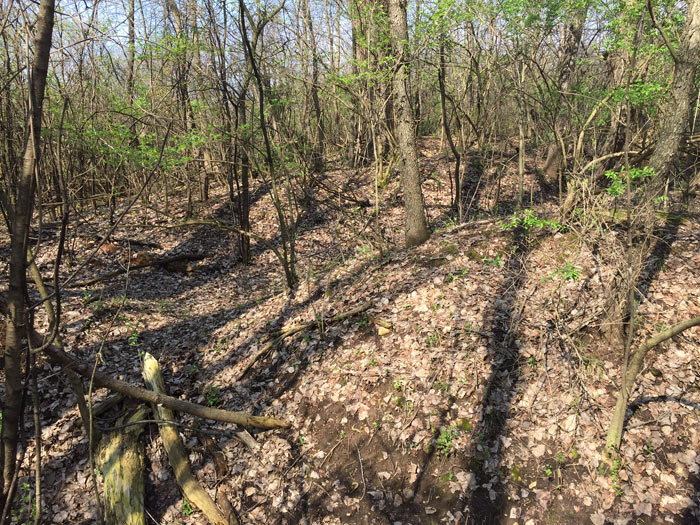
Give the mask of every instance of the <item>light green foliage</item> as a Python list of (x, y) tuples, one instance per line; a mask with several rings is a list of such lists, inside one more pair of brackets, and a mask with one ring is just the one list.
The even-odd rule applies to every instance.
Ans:
[(521, 227), (528, 233), (535, 231), (535, 230), (548, 229), (552, 231), (559, 231), (564, 229), (564, 226), (557, 221), (553, 220), (543, 219), (535, 215), (535, 214), (531, 209), (527, 209), (521, 212), (516, 212), (508, 219), (501, 222), (501, 226), (502, 230), (512, 230)]
[(182, 505), (183, 513), (185, 516), (189, 516), (193, 514), (194, 510), (192, 506), (189, 501), (185, 500), (183, 500)]
[[(629, 102), (634, 106), (638, 106), (650, 109), (662, 98), (665, 92), (665, 85), (655, 80), (649, 80), (645, 81), (638, 81), (630, 85), (629, 90)], [(625, 86), (614, 90), (612, 100), (618, 103), (624, 103), (626, 100), (627, 91)]]
[(207, 404), (209, 407), (218, 406), (221, 402), (220, 395), (220, 387), (212, 385), (208, 385), (205, 390), (205, 396)]
[[(622, 196), (625, 193), (627, 185), (627, 171), (624, 169), (618, 172), (610, 170), (605, 173), (605, 177), (611, 181), (606, 191), (610, 195), (614, 197)], [(654, 170), (650, 167), (638, 168), (629, 167), (629, 179), (632, 187), (641, 180), (655, 176)]]
[(621, 463), (621, 459), (618, 458), (614, 460), (613, 465), (611, 469), (611, 473), (612, 487), (617, 497), (624, 495), (624, 491), (621, 485), (619, 472), (620, 472), (622, 464)]
[(442, 430), (437, 440), (437, 451), (438, 455), (442, 455), (447, 456), (452, 452), (454, 445), (453, 440), (456, 438), (458, 431), (457, 427), (453, 426), (448, 426)]
[(573, 265), (571, 262), (567, 261), (564, 266), (560, 267), (556, 272), (562, 279), (575, 281), (579, 279), (581, 275), (581, 269)]
[(482, 258), (482, 263), (488, 266), (494, 266), (498, 268), (500, 268), (503, 266), (504, 262), (500, 255), (493, 258), (485, 258), (487, 257)]

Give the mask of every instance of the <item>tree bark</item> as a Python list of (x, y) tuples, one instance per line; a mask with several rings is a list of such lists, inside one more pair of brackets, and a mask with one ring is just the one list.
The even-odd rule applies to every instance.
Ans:
[(413, 111), (410, 105), (407, 85), (408, 69), (408, 36), (406, 6), (405, 0), (389, 0), (389, 20), (392, 45), (396, 62), (396, 67), (393, 77), (394, 100), (397, 118), (395, 122), (399, 146), (403, 159), (403, 167), (401, 175), (406, 219), (405, 246), (410, 247), (420, 245), (430, 237), (425, 216), (418, 161)]
[(320, 89), (319, 82), (319, 64), (317, 44), (314, 32), (308, 0), (303, 0), (301, 5), (306, 29), (308, 36), (310, 50), (312, 54), (311, 61), (311, 77), (310, 92), (314, 114), (315, 125), (314, 128), (312, 150), (312, 167), (315, 172), (320, 174), (324, 169), (324, 151), (325, 133), (321, 108), (319, 94)]
[(29, 93), (28, 138), (24, 148), (23, 163), (18, 181), (14, 210), (10, 211), (11, 247), (9, 288), (7, 297), (9, 313), (7, 324), (5, 348), (5, 394), (3, 404), (2, 449), (3, 472), (2, 481), (3, 503), (12, 494), (8, 494), (15, 471), (19, 424), (22, 401), (22, 365), (28, 328), (25, 298), (26, 284), (26, 261), (29, 227), (33, 211), (36, 171), (38, 167), (41, 150), (40, 139), (41, 135), (42, 111), (54, 22), (54, 0), (41, 0), (35, 28), (34, 58), (31, 70), (31, 82)]
[(695, 81), (700, 60), (700, 0), (690, 0), (688, 4), (685, 27), (680, 40), (680, 45), (676, 55), (673, 78), (666, 106), (666, 111), (658, 134), (656, 146), (649, 162), (649, 166), (653, 168), (656, 174), (656, 179), (655, 189), (664, 187), (671, 168), (676, 159), (679, 152), (685, 130), (688, 124), (691, 104), (694, 100)]
[(612, 465), (619, 454), (619, 449), (621, 442), (627, 406), (637, 377), (642, 368), (645, 358), (649, 351), (659, 344), (673, 337), (690, 328), (700, 325), (700, 317), (696, 317), (677, 324), (665, 331), (647, 340), (633, 355), (623, 378), (623, 383), (618, 393), (618, 397), (608, 430), (605, 449), (603, 455), (604, 459)]
[(583, 29), (587, 15), (588, 6), (585, 2), (582, 7), (577, 8), (567, 29), (565, 40), (559, 63), (557, 84), (559, 91), (555, 107), (556, 112), (553, 139), (548, 146), (544, 170), (544, 178), (550, 185), (557, 181), (563, 158), (560, 142), (558, 138), (562, 133), (567, 123), (567, 112), (562, 110), (562, 103), (568, 96), (571, 86), (575, 65), (575, 60), (581, 40)]
[(460, 173), (461, 156), (453, 140), (447, 113), (446, 100), (446, 85), (445, 44), (446, 35), (442, 34), (440, 38), (439, 55), (438, 82), (439, 86), (442, 124), (442, 129), (443, 133), (447, 139), (451, 151), (455, 159), (455, 165), (453, 178), (455, 190), (454, 199), (452, 205), (454, 209), (458, 211), (459, 222), (462, 222), (462, 211), (463, 207), (462, 198), (462, 180)]

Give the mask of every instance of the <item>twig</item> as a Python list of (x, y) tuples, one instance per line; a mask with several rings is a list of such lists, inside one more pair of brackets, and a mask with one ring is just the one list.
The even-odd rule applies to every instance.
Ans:
[(363, 466), (361, 457), (359, 449), (356, 444), (356, 449), (360, 465), (363, 487), (363, 492), (360, 500), (361, 502), (364, 497), (366, 492), (366, 485)]
[(335, 450), (340, 444), (343, 440), (341, 437), (336, 443), (325, 457), (319, 466), (319, 468), (323, 467), (323, 466), (327, 460), (331, 457)]

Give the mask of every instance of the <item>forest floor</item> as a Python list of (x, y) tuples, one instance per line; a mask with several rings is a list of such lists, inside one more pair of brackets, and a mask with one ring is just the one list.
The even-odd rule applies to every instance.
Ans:
[[(459, 226), (449, 219), (449, 158), (439, 152), (437, 139), (422, 141), (423, 188), (433, 236), (420, 248), (403, 251), (403, 212), (397, 176), (382, 189), (379, 220), (367, 209), (321, 189), (302, 217), (297, 246), (301, 284), (293, 295), (287, 292), (279, 263), (264, 245), (252, 242), (253, 264), (243, 267), (237, 260), (235, 234), (210, 226), (176, 227), (180, 220), (139, 204), (125, 218), (113, 237), (151, 242), (150, 258), (195, 252), (207, 258), (180, 272), (154, 266), (63, 295), (63, 338), (70, 353), (89, 363), (102, 353), (102, 371), (141, 386), (141, 352), (149, 352), (159, 360), (171, 395), (218, 408), (279, 417), (292, 423), (292, 429), (253, 433), (262, 447), (255, 453), (231, 437), (230, 426), (200, 422), (200, 427), (215, 431), (229, 467), (223, 477), (192, 432), (182, 428), (196, 475), (211, 492), (224, 491), (244, 523), (520, 523), (698, 523), (700, 516), (700, 330), (693, 329), (652, 351), (634, 392), (619, 468), (603, 473), (600, 457), (619, 382), (622, 352), (601, 324), (614, 266), (608, 250), (613, 234), (582, 237), (573, 231), (503, 229), (514, 209), (517, 161), (512, 151), (503, 151), (501, 168), (479, 174), (478, 161), (471, 159), (469, 222)], [(88, 460), (88, 447), (72, 395), (57, 366), (45, 362), (40, 385), (43, 420), (43, 505), (46, 523), (91, 523), (98, 513)], [(700, 219), (686, 215), (660, 224), (657, 246), (642, 275), (637, 344), (664, 327), (700, 314)], [(154, 424), (147, 430), (147, 510), (154, 523), (204, 523), (204, 517), (182, 500)], [(63, 270), (67, 276), (107, 229), (87, 211), (72, 220), (75, 231), (68, 244), (75, 257)], [(328, 171), (323, 185), (360, 199), (374, 199), (373, 171)], [(101, 250), (77, 275), (79, 281), (117, 268), (142, 246), (118, 241), (114, 250)], [(539, 188), (536, 160), (529, 159), (525, 202), (539, 217), (552, 217), (557, 198)], [(256, 233), (274, 240), (276, 219), (269, 197), (260, 189), (255, 192), (251, 222)], [(282, 341), (237, 380), (251, 358), (278, 329), (316, 320), (323, 322)], [(227, 220), (230, 214), (223, 191), (197, 206), (197, 218)], [(51, 273), (56, 230), (48, 226), (38, 260), (45, 276)], [(30, 442), (19, 487), (27, 502), (33, 446)], [(101, 427), (112, 426), (123, 408), (115, 408), (97, 420)], [(365, 313), (337, 322), (336, 316), (368, 303)], [(6, 272), (7, 238), (2, 239), (0, 270)], [(96, 390), (93, 401), (102, 400), (108, 392)]]

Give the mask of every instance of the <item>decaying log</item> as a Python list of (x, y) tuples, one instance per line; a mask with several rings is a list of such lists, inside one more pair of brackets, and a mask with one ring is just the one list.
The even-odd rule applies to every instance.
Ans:
[[(103, 437), (98, 458), (104, 477), (104, 488), (103, 493), (105, 512), (105, 524), (110, 525), (145, 525), (144, 498), (144, 462), (145, 448), (139, 437), (143, 429), (143, 424), (133, 424), (143, 420), (150, 410), (142, 404), (127, 422), (130, 426), (111, 432)], [(124, 418), (120, 418), (119, 424), (123, 423)]]
[[(213, 524), (228, 524), (230, 517), (234, 519), (233, 523), (239, 523), (234, 515), (227, 517), (217, 506), (214, 501), (194, 477), (190, 469), (188, 461), (188, 454), (177, 430), (173, 425), (159, 424), (159, 431), (171, 465), (174, 471), (178, 483), (185, 498), (200, 509)], [(143, 362), (143, 372), (144, 380), (154, 392), (164, 395), (165, 389), (158, 361), (146, 352)], [(154, 404), (154, 411), (158, 414), (158, 419), (166, 421), (175, 421), (173, 411), (161, 405)]]
[(272, 339), (267, 343), (252, 357), (238, 376), (236, 380), (241, 381), (257, 361), (284, 339), (290, 336), (315, 327), (324, 326), (350, 318), (371, 308), (372, 303), (366, 303), (361, 306), (346, 312), (339, 314), (328, 320), (315, 320), (311, 322), (300, 325), (287, 328), (274, 333)]
[(164, 266), (185, 261), (195, 261), (204, 259), (206, 256), (202, 254), (182, 254), (176, 256), (168, 257), (145, 262), (144, 263), (131, 265), (127, 268), (123, 268), (97, 276), (91, 279), (85, 281), (69, 284), (67, 288), (78, 288), (90, 286), (123, 274), (129, 272), (153, 266)]
[[(207, 419), (267, 430), (277, 428), (290, 428), (290, 423), (273, 417), (253, 416), (243, 413), (224, 410), (211, 407), (207, 407), (141, 388), (113, 378), (96, 371), (93, 378), (93, 366), (78, 361), (53, 345), (49, 345), (44, 350), (45, 354), (55, 362), (73, 370), (82, 376), (94, 379), (94, 384), (145, 402), (161, 405), (175, 411), (180, 412)], [(40, 334), (34, 332), (37, 344), (43, 340)]]

